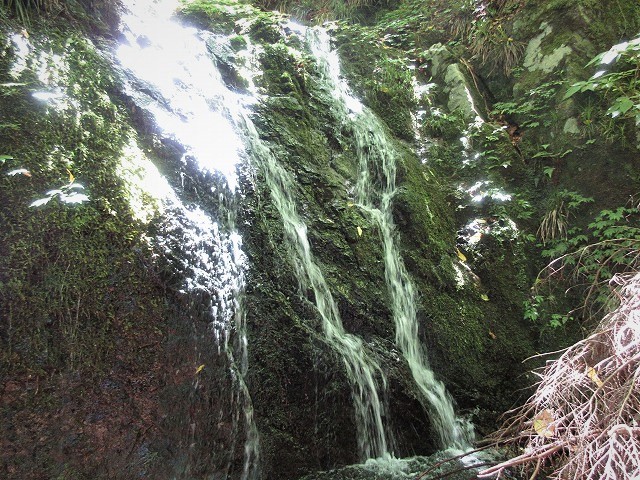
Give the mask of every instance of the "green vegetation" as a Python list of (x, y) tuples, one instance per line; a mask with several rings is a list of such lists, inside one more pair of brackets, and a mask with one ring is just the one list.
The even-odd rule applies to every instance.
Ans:
[[(562, 190), (555, 195), (541, 222), (538, 233), (544, 247), (540, 254), (552, 261), (540, 277), (545, 280), (536, 285), (533, 299), (526, 306), (526, 318), (536, 321), (540, 316), (540, 308), (546, 308), (549, 315), (548, 325), (552, 327), (563, 326), (569, 318), (579, 318), (588, 325), (597, 320), (599, 313), (610, 311), (618, 303), (610, 296), (609, 282), (617, 275), (638, 271), (639, 231), (636, 226), (640, 211), (633, 197), (628, 204), (602, 210), (588, 222), (578, 226), (570, 226), (569, 218), (581, 205), (594, 202), (594, 198), (586, 198), (579, 194)], [(601, 129), (607, 142), (624, 141), (640, 119), (640, 111), (634, 102), (640, 99), (640, 37), (617, 45), (593, 58), (586, 67), (597, 65), (600, 69), (589, 80), (576, 82), (565, 92), (564, 101), (579, 95), (592, 96), (586, 100), (582, 98), (582, 123), (591, 138), (594, 129)], [(576, 297), (582, 299), (582, 303), (575, 306), (570, 314), (554, 313), (555, 294), (542, 294), (545, 289), (554, 290), (553, 281), (572, 289)], [(597, 94), (602, 95), (605, 105), (598, 110), (594, 105), (603, 101), (592, 97)], [(621, 123), (622, 129), (615, 129), (613, 123)], [(586, 143), (594, 144), (595, 140)]]
[(29, 24), (32, 16), (42, 14), (52, 14), (61, 12), (64, 8), (64, 3), (59, 0), (3, 0), (0, 4), (0, 16), (5, 17), (12, 14), (20, 23)]
[(183, 0), (180, 10), (180, 14), (213, 31), (219, 31), (229, 34), (233, 32), (237, 22), (241, 20), (250, 18), (256, 20), (261, 18), (260, 11), (248, 2), (240, 0), (197, 0), (193, 1)]
[(549, 206), (547, 211), (544, 215), (538, 229), (537, 234), (544, 246), (548, 243), (553, 243), (555, 248), (550, 249), (542, 252), (542, 256), (553, 258), (565, 253), (567, 246), (561, 242), (566, 241), (570, 215), (575, 215), (576, 210), (584, 204), (592, 203), (595, 199), (585, 197), (576, 192), (562, 190), (555, 193), (549, 202)]
[[(588, 63), (587, 67), (597, 66), (598, 71), (587, 80), (574, 83), (565, 93), (564, 99), (569, 99), (579, 93), (595, 92), (602, 95), (608, 104), (605, 114), (612, 119), (622, 123), (622, 128), (633, 132), (633, 125), (640, 126), (640, 36), (612, 47), (608, 51), (600, 53)], [(590, 127), (592, 123), (591, 104), (587, 104), (583, 116), (585, 125)], [(611, 142), (625, 135), (611, 135), (615, 131), (610, 123), (606, 128), (606, 138)]]
[(564, 81), (556, 80), (539, 85), (530, 90), (522, 100), (518, 102), (496, 102), (493, 106), (492, 115), (497, 117), (502, 116), (510, 116), (516, 121), (521, 128), (535, 128), (540, 127), (547, 128), (551, 127), (555, 119), (547, 116), (545, 114), (557, 98), (559, 93), (564, 85)]
[(397, 137), (411, 141), (414, 135), (411, 113), (415, 108), (415, 99), (413, 94), (412, 75), (406, 53), (398, 49), (388, 47), (378, 38), (378, 34), (374, 29), (355, 25), (343, 24), (336, 26), (335, 36), (339, 52), (343, 61), (343, 69), (349, 79), (349, 83), (366, 106), (370, 108), (385, 122)]
[(257, 0), (252, 3), (264, 9), (271, 10), (278, 10), (289, 13), (296, 19), (301, 21), (319, 23), (329, 20), (341, 19), (356, 20), (363, 14), (366, 16), (367, 7), (374, 6), (377, 8), (389, 2), (389, 0), (304, 0), (300, 1), (282, 0)]
[(521, 9), (523, 1), (515, 1), (460, 0), (456, 2), (438, 0), (425, 5), (424, 2), (404, 1), (395, 9), (381, 15), (377, 24), (379, 29), (384, 32), (385, 38), (390, 44), (401, 47), (419, 59), (423, 52), (436, 43), (446, 44), (452, 49), (457, 57), (466, 59), (473, 64), (487, 66), (489, 72), (509, 74), (518, 63), (524, 51), (524, 43), (520, 40), (515, 39), (511, 32), (513, 16)]
[[(542, 292), (549, 288), (555, 288), (549, 283), (558, 282), (576, 291), (578, 297), (584, 301), (570, 314), (585, 321), (587, 327), (598, 319), (597, 314), (609, 311), (617, 305), (616, 299), (610, 295), (609, 282), (617, 275), (624, 275), (639, 271), (640, 229), (637, 225), (640, 218), (640, 210), (636, 204), (611, 210), (604, 210), (598, 213), (585, 229), (575, 227), (565, 231), (562, 238), (547, 239), (547, 248), (542, 251), (542, 255), (550, 258), (551, 262), (541, 277), (541, 282), (536, 285), (535, 303), (539, 306), (545, 298)], [(530, 313), (529, 318), (535, 321), (534, 315)], [(554, 313), (551, 321), (559, 315)]]
[[(3, 231), (0, 240), (5, 247), (3, 280), (0, 284), (0, 295), (5, 306), (4, 338), (7, 343), (1, 360), (4, 368), (10, 363), (16, 368), (47, 375), (66, 368), (99, 371), (106, 357), (114, 347), (111, 333), (118, 316), (112, 309), (119, 307), (106, 299), (119, 282), (134, 275), (132, 251), (142, 248), (139, 228), (134, 225), (123, 186), (115, 179), (122, 148), (128, 137), (122, 113), (106, 93), (113, 81), (104, 62), (90, 44), (74, 35), (62, 33), (52, 41), (31, 39), (41, 46), (47, 45), (57, 53), (57, 63), (50, 59), (51, 77), (59, 84), (43, 86), (35, 75), (42, 60), (31, 57), (24, 60), (25, 67), (18, 77), (5, 79), (5, 83), (17, 86), (5, 89), (0, 101), (5, 123), (0, 131), (3, 147), (10, 155), (3, 156), (4, 164), (1, 168), (0, 187), (3, 193), (2, 223), (12, 227)], [(116, 257), (121, 264), (122, 279), (116, 281), (111, 270)], [(79, 65), (92, 68), (93, 75), (85, 75)], [(52, 93), (41, 100), (34, 93)], [(13, 59), (13, 52), (7, 50), (4, 58)]]

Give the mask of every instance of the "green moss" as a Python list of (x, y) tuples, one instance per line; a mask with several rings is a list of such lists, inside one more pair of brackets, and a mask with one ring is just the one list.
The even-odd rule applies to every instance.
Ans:
[[(405, 151), (398, 173), (398, 182), (399, 190), (396, 197), (394, 216), (396, 222), (406, 240), (412, 248), (422, 252), (427, 252), (428, 257), (423, 260), (431, 263), (430, 271), (440, 263), (440, 258), (453, 253), (455, 244), (453, 218), (444, 197), (444, 192), (438, 184), (432, 172), (421, 165), (417, 158)], [(428, 231), (428, 235), (423, 234)]]
[[(566, 31), (582, 31), (597, 44), (609, 44), (616, 43), (622, 38), (636, 35), (640, 25), (640, 6), (634, 2), (615, 1), (610, 4), (604, 4), (595, 0), (581, 0), (577, 2), (564, 0), (555, 0), (538, 5), (528, 4), (518, 17), (518, 28), (530, 29), (538, 27), (542, 21), (549, 20)], [(581, 52), (586, 55), (590, 55), (590, 52)]]
[[(0, 97), (0, 104), (7, 123), (16, 127), (0, 129), (4, 151), (13, 157), (2, 169), (26, 168), (30, 176), (0, 176), (0, 184), (5, 200), (0, 211), (3, 223), (10, 228), (3, 230), (0, 240), (6, 253), (0, 293), (7, 308), (4, 324), (6, 345), (2, 365), (42, 374), (67, 369), (80, 369), (98, 372), (107, 365), (107, 359), (117, 347), (114, 334), (137, 309), (132, 303), (130, 312), (123, 311), (124, 305), (147, 290), (142, 279), (146, 274), (136, 266), (146, 247), (140, 241), (143, 230), (133, 222), (125, 190), (116, 173), (122, 148), (129, 134), (125, 116), (107, 93), (115, 87), (109, 68), (90, 43), (71, 33), (51, 31), (49, 39), (33, 36), (31, 40), (44, 50), (50, 49), (61, 57), (59, 66), (64, 94), (59, 103), (43, 104), (33, 98), (36, 63), (28, 63), (20, 78), (3, 78), (27, 84)], [(47, 190), (67, 185), (72, 182), (81, 183), (90, 201), (80, 205), (66, 204), (55, 198), (42, 207), (29, 207), (32, 201), (44, 197)], [(123, 285), (128, 285), (129, 293), (120, 292)], [(12, 59), (12, 51), (5, 51), (5, 58)]]
[(247, 2), (240, 0), (182, 0), (183, 5), (180, 10), (180, 15), (204, 28), (210, 29), (215, 32), (230, 34), (236, 29), (236, 24), (244, 19), (258, 17), (260, 17), (260, 11)]
[(350, 25), (341, 25), (335, 35), (342, 62), (342, 67), (356, 93), (362, 98), (363, 103), (374, 111), (388, 126), (396, 137), (411, 141), (414, 135), (411, 114), (415, 106), (411, 73), (407, 59), (401, 51), (388, 48), (378, 42), (376, 32), (370, 28)]
[(305, 65), (302, 54), (292, 49), (282, 41), (263, 46), (264, 50), (260, 56), (260, 61), (262, 69), (262, 74), (257, 82), (259, 86), (268, 91), (270, 96), (287, 96), (294, 97), (288, 101), (297, 102), (298, 106), (295, 110), (300, 110), (302, 103), (301, 96), (305, 90), (305, 76), (304, 71)]

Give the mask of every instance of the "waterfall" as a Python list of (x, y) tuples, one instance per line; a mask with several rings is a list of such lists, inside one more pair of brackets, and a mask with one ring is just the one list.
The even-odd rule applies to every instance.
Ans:
[[(242, 104), (251, 101), (227, 90), (206, 51), (206, 43), (212, 36), (196, 29), (185, 27), (170, 20), (177, 2), (166, 0), (152, 4), (128, 0), (129, 13), (123, 17), (123, 32), (128, 41), (119, 48), (118, 59), (130, 76), (128, 93), (140, 107), (151, 113), (165, 136), (174, 139), (188, 150), (184, 156), (194, 160), (203, 172), (223, 174), (227, 184), (220, 192), (223, 203), (229, 207), (225, 225), (235, 258), (242, 258), (239, 236), (235, 230), (233, 193), (237, 185), (235, 166), (238, 161), (238, 152), (245, 142), (257, 163), (264, 171), (274, 204), (282, 218), (286, 239), (290, 244), (301, 287), (313, 291), (315, 303), (320, 316), (325, 340), (343, 361), (347, 377), (351, 384), (360, 459), (389, 456), (389, 438), (384, 426), (385, 408), (378, 391), (386, 391), (386, 379), (381, 369), (361, 339), (345, 331), (337, 306), (322, 272), (311, 251), (306, 225), (297, 211), (292, 177), (280, 164), (259, 135)], [(242, 479), (257, 478), (258, 439), (249, 392), (244, 381), (248, 369), (247, 342), (245, 327), (246, 313), (242, 310), (241, 293), (244, 286), (243, 266), (236, 261), (234, 270), (223, 273), (233, 285), (230, 301), (214, 306), (215, 323), (223, 334), (218, 336), (218, 346), (224, 349), (237, 376), (237, 392), (245, 417), (245, 466)], [(236, 348), (229, 348), (229, 337), (232, 323), (237, 331)], [(207, 275), (204, 268), (196, 268), (200, 274)]]
[[(385, 276), (395, 324), (395, 341), (408, 365), (416, 385), (421, 393), (425, 408), (431, 413), (431, 419), (442, 448), (469, 449), (473, 435), (473, 426), (455, 414), (453, 400), (442, 382), (436, 378), (428, 363), (426, 351), (419, 340), (416, 310), (416, 295), (415, 288), (400, 255), (397, 236), (392, 214), (392, 203), (396, 190), (396, 154), (379, 120), (354, 97), (348, 86), (340, 77), (340, 68), (337, 53), (331, 49), (329, 36), (325, 30), (311, 29), (307, 31), (310, 48), (322, 66), (328, 89), (334, 92), (342, 106), (338, 106), (342, 116), (348, 121), (352, 129), (359, 163), (359, 176), (356, 188), (357, 201), (361, 209), (367, 213), (379, 228), (384, 254)], [(371, 170), (376, 172), (382, 185), (378, 187), (372, 178)]]
[[(227, 357), (234, 386), (231, 403), (238, 410), (219, 413), (233, 416), (234, 435), (240, 423), (244, 425), (244, 465), (241, 480), (259, 479), (259, 436), (253, 415), (252, 401), (245, 380), (248, 369), (248, 350), (246, 318), (242, 297), (245, 286), (245, 257), (242, 251), (242, 239), (236, 228), (236, 165), (250, 156), (264, 173), (273, 203), (282, 219), (285, 240), (302, 289), (312, 292), (325, 340), (342, 361), (352, 391), (360, 459), (390, 457), (389, 446), (394, 443), (385, 425), (386, 407), (381, 397), (387, 389), (386, 377), (369, 347), (357, 336), (345, 330), (336, 303), (320, 265), (313, 255), (304, 220), (297, 210), (294, 178), (278, 161), (266, 142), (262, 141), (248, 113), (247, 104), (256, 100), (231, 91), (225, 85), (207, 50), (207, 42), (216, 41), (214, 34), (183, 26), (171, 20), (178, 0), (160, 0), (153, 3), (127, 0), (122, 31), (125, 41), (118, 49), (117, 58), (125, 74), (127, 93), (139, 107), (150, 114), (165, 138), (173, 140), (185, 149), (183, 161), (198, 170), (204, 178), (219, 177), (210, 186), (210, 193), (218, 195), (219, 205), (211, 212), (186, 203), (175, 192), (163, 199), (167, 212), (177, 218), (175, 229), (183, 231), (178, 254), (186, 276), (185, 292), (202, 291), (213, 295), (209, 313), (214, 334), (211, 344)], [(415, 289), (401, 259), (391, 209), (396, 187), (395, 155), (378, 120), (360, 104), (341, 79), (337, 56), (329, 47), (329, 37), (323, 30), (300, 28), (297, 33), (307, 36), (311, 50), (324, 72), (328, 87), (338, 92), (336, 107), (348, 118), (354, 134), (360, 169), (357, 185), (357, 202), (379, 227), (384, 251), (385, 277), (396, 327), (396, 342), (408, 365), (443, 446), (465, 448), (470, 444), (470, 427), (455, 415), (452, 399), (428, 366), (426, 353), (418, 340)], [(370, 171), (377, 171), (383, 186), (375, 186)]]
[(296, 189), (291, 174), (282, 167), (267, 146), (261, 141), (251, 120), (246, 118), (246, 128), (253, 151), (262, 167), (271, 193), (271, 197), (283, 221), (286, 239), (290, 244), (294, 257), (293, 259), (302, 287), (313, 291), (315, 304), (322, 321), (322, 328), (326, 342), (334, 349), (343, 361), (352, 390), (355, 412), (359, 453), (362, 460), (389, 456), (388, 447), (389, 442), (383, 421), (385, 407), (379, 396), (378, 377), (382, 385), (382, 390), (386, 389), (386, 379), (379, 365), (367, 352), (367, 348), (360, 338), (345, 331), (336, 303), (320, 267), (313, 256), (307, 233), (307, 226), (298, 213), (293, 193)]
[[(232, 425), (231, 452), (226, 452), (228, 464), (215, 466), (228, 478), (237, 438), (244, 438), (242, 480), (259, 479), (259, 434), (255, 423), (251, 398), (245, 380), (248, 369), (248, 346), (246, 330), (246, 314), (242, 298), (245, 285), (246, 258), (242, 250), (242, 239), (236, 228), (236, 192), (237, 185), (236, 166), (246, 154), (232, 118), (239, 116), (242, 100), (239, 95), (227, 89), (207, 50), (207, 41), (215, 40), (211, 34), (181, 25), (171, 19), (179, 4), (178, 0), (161, 0), (155, 1), (125, 0), (121, 28), (124, 39), (116, 51), (115, 58), (122, 72), (126, 93), (135, 103), (137, 108), (151, 115), (162, 137), (180, 145), (185, 151), (182, 164), (174, 168), (181, 172), (176, 181), (184, 183), (186, 174), (200, 178), (199, 185), (208, 180), (208, 198), (217, 198), (217, 205), (206, 208), (182, 199), (163, 177), (157, 178), (150, 183), (166, 182), (161, 199), (169, 240), (156, 239), (156, 243), (175, 259), (176, 267), (185, 279), (182, 292), (192, 302), (196, 302), (212, 326), (211, 348), (226, 358), (232, 391), (220, 392), (234, 411), (219, 411), (220, 418), (229, 418)], [(199, 378), (196, 374), (194, 390), (198, 388)], [(237, 431), (241, 422), (244, 426), (244, 432)]]

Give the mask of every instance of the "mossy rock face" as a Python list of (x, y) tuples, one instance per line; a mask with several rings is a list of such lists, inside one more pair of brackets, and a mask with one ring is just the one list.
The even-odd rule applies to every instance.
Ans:
[(258, 19), (264, 20), (269, 14), (262, 14), (259, 10), (248, 3), (238, 0), (196, 0), (187, 2), (179, 9), (179, 15), (190, 23), (195, 24), (201, 28), (209, 30), (215, 33), (219, 33), (228, 35), (239, 29), (239, 23), (246, 21), (258, 22)]
[[(401, 453), (433, 447), (427, 438), (428, 422), (413, 392), (406, 366), (397, 366), (397, 359), (391, 355), (393, 332), (386, 294), (381, 246), (377, 230), (355, 204), (349, 192), (357, 177), (357, 163), (347, 130), (331, 114), (332, 97), (319, 88), (317, 65), (297, 41), (282, 40), (265, 48), (261, 58), (262, 74), (258, 81), (266, 96), (258, 107), (255, 123), (261, 136), (278, 160), (295, 179), (295, 197), (300, 214), (306, 222), (313, 254), (331, 290), (346, 330), (361, 337), (385, 366), (394, 393), (389, 402)], [(250, 286), (247, 295), (257, 318), (251, 323), (251, 385), (260, 398), (255, 402), (264, 448), (266, 474), (277, 478), (293, 478), (306, 472), (358, 461), (350, 386), (345, 377), (343, 362), (323, 339), (320, 318), (314, 306), (313, 293), (300, 288), (293, 266), (296, 254), (287, 248), (281, 222), (262, 175), (258, 173), (256, 190), (252, 194), (251, 204), (263, 207), (246, 209), (250, 219), (245, 241), (252, 265), (249, 284), (260, 285), (255, 289)], [(307, 410), (298, 404), (303, 398), (312, 402), (315, 414), (311, 420)], [(289, 463), (284, 465), (279, 460), (283, 451), (288, 452)], [(286, 384), (297, 385), (295, 393), (286, 388)], [(407, 418), (413, 418), (415, 423), (410, 430)], [(279, 414), (283, 402), (290, 406)], [(312, 439), (306, 434), (311, 430), (315, 432)]]
[[(198, 296), (183, 293), (187, 272), (180, 267), (178, 244), (185, 243), (179, 227), (161, 218), (158, 199), (135, 184), (141, 180), (146, 166), (131, 159), (145, 160), (140, 136), (151, 138), (147, 123), (136, 133), (115, 74), (91, 41), (76, 31), (52, 24), (26, 33), (3, 31), (0, 76), (4, 87), (0, 102), (4, 120), (0, 133), (4, 150), (0, 170), (0, 189), (2, 193), (0, 247), (4, 259), (0, 273), (0, 369), (4, 393), (0, 414), (8, 434), (1, 439), (3, 468), (10, 478), (135, 478), (168, 474), (204, 476), (219, 468), (242, 469), (242, 450), (234, 447), (240, 426), (223, 416), (237, 408), (228, 392), (236, 388), (229, 374), (229, 361), (217, 351), (207, 309), (215, 292)], [(181, 175), (185, 168), (175, 147), (156, 150), (156, 162)], [(201, 199), (204, 206), (219, 204), (216, 194)], [(163, 247), (154, 241), (158, 237), (167, 240)], [(209, 190), (214, 179), (206, 179)], [(195, 182), (184, 182), (188, 190)]]
[[(249, 369), (245, 378), (261, 439), (262, 478), (290, 479), (358, 461), (352, 393), (343, 362), (324, 338), (313, 292), (302, 287), (294, 258), (259, 161), (241, 166), (238, 196), (219, 201), (219, 175), (199, 174), (194, 164), (180, 162), (184, 148), (158, 133), (151, 117), (133, 108), (110, 68), (85, 37), (69, 30), (51, 29), (48, 36), (30, 32), (37, 49), (62, 55), (69, 66), (61, 103), (40, 103), (28, 86), (38, 84), (35, 66), (14, 77), (8, 74), (18, 49), (9, 46), (0, 58), (3, 153), (13, 157), (0, 166), (2, 196), (0, 246), (5, 261), (0, 278), (2, 309), (0, 364), (9, 396), (0, 413), (12, 427), (0, 450), (18, 454), (4, 461), (14, 478), (70, 476), (108, 478), (173, 475), (181, 478), (240, 477), (243, 465), (244, 418), (226, 415), (238, 411), (237, 375), (228, 356), (218, 351), (208, 309), (216, 303), (214, 289), (185, 293), (184, 285), (191, 272), (181, 262), (189, 247), (181, 224), (158, 214), (157, 200), (139, 195), (147, 210), (143, 219), (132, 208), (132, 194), (120, 162), (131, 144), (148, 151), (183, 197), (217, 219), (231, 202), (239, 204), (237, 223), (247, 258), (246, 289), (241, 299), (248, 327)], [(512, 80), (486, 66), (469, 67), (458, 59), (459, 48), (422, 56), (446, 83), (431, 99), (444, 115), (431, 115), (421, 130), (433, 137), (428, 159), (416, 156), (412, 113), (417, 107), (404, 48), (416, 48), (416, 38), (379, 39), (376, 28), (341, 25), (333, 33), (345, 74), (359, 99), (380, 117), (398, 159), (393, 215), (400, 253), (418, 292), (419, 333), (435, 372), (449, 388), (463, 413), (477, 409), (478, 430), (485, 434), (528, 381), (515, 378), (528, 367), (519, 364), (536, 350), (529, 324), (523, 321), (523, 305), (540, 263), (537, 248), (518, 235), (508, 220), (514, 218), (519, 231), (535, 235), (546, 194), (561, 188), (593, 191), (599, 205), (620, 201), (633, 188), (628, 185), (607, 194), (603, 180), (620, 187), (636, 162), (628, 145), (586, 144), (581, 100), (562, 104), (562, 82), (578, 79), (582, 58), (576, 50), (597, 51), (614, 36), (584, 20), (590, 10), (570, 8), (568, 2), (551, 2), (552, 6), (530, 4), (513, 22), (521, 43), (537, 39), (543, 19), (552, 25)], [(259, 136), (295, 181), (292, 189), (317, 263), (325, 277), (347, 331), (359, 336), (387, 375), (388, 423), (396, 438), (395, 455), (428, 454), (437, 448), (408, 367), (397, 350), (379, 230), (353, 199), (359, 169), (353, 129), (335, 108), (335, 93), (322, 82), (322, 68), (280, 14), (263, 12), (243, 2), (195, 1), (183, 8), (182, 17), (227, 38), (209, 46), (213, 61), (222, 67), (228, 87), (247, 92), (248, 85), (239, 74), (241, 57), (254, 43), (261, 72), (253, 79), (260, 95), (251, 115)], [(475, 99), (486, 99), (482, 114), (490, 121), (469, 135), (470, 109), (461, 112), (459, 98), (466, 87)], [(508, 204), (491, 197), (474, 203), (468, 191), (479, 178), (514, 195)], [(78, 205), (63, 202), (72, 181), (82, 184), (89, 200)], [(516, 104), (502, 124), (489, 114), (495, 102)], [(632, 29), (634, 10), (626, 4), (616, 32)], [(475, 219), (486, 226), (472, 243), (465, 231)], [(565, 21), (580, 31), (578, 48), (560, 26)], [(447, 41), (443, 26), (434, 25), (429, 38)], [(23, 454), (41, 439), (45, 443), (30, 460)], [(519, 137), (507, 129), (515, 123), (525, 132)], [(168, 239), (162, 245), (147, 242), (144, 237)], [(548, 157), (538, 154), (549, 136)], [(28, 204), (50, 196), (38, 209)], [(464, 135), (479, 153), (461, 142)], [(419, 4), (415, 18), (426, 18)], [(22, 167), (29, 173), (6, 174)]]
[[(54, 317), (70, 321), (68, 309), (73, 297), (81, 304), (83, 298), (94, 303), (93, 290), (105, 292), (118, 281), (109, 270), (114, 260), (134, 264), (136, 248), (142, 254), (142, 247), (137, 238), (140, 234), (122, 196), (122, 185), (114, 178), (118, 155), (126, 140), (126, 125), (122, 115), (103, 93), (113, 86), (113, 79), (90, 44), (72, 33), (61, 45), (46, 39), (32, 38), (39, 48), (52, 48), (63, 56), (68, 65), (81, 61), (91, 63), (98, 72), (94, 78), (81, 77), (74, 69), (67, 80), (75, 84), (76, 94), (71, 94), (71, 89), (46, 103), (38, 100), (38, 90), (27, 87), (27, 82), (35, 82), (32, 77), (34, 65), (28, 64), (22, 73), (13, 72), (10, 77), (7, 67), (15, 58), (10, 47), (3, 52), (6, 60), (2, 74), (4, 82), (14, 84), (2, 98), (6, 121), (2, 128), (3, 144), (9, 158), (4, 162), (2, 180), (6, 200), (3, 205), (4, 224), (12, 226), (3, 232), (7, 252), (6, 297), (18, 303), (15, 308), (45, 312), (55, 310)], [(65, 340), (44, 348), (27, 348), (23, 353), (28, 358), (37, 350), (54, 354), (54, 364), (58, 360), (92, 364), (93, 359), (100, 360), (107, 353), (67, 351), (74, 346)], [(74, 206), (73, 193), (85, 192), (94, 201)], [(58, 323), (53, 317), (34, 330), (45, 332), (45, 325)], [(49, 201), (42, 207), (28, 205), (40, 199)], [(107, 318), (95, 323), (100, 330), (109, 324)], [(30, 328), (26, 325), (17, 324), (25, 337)], [(20, 302), (27, 297), (33, 298), (31, 305)], [(114, 252), (129, 252), (126, 259)], [(17, 169), (24, 169), (21, 175), (10, 174)], [(82, 342), (77, 346), (82, 348), (90, 346)], [(21, 289), (33, 289), (28, 295)], [(93, 323), (80, 322), (86, 328)], [(95, 256), (87, 255), (87, 250), (93, 251)], [(87, 314), (93, 310), (87, 307)]]
[(413, 124), (411, 114), (415, 104), (410, 65), (403, 52), (379, 44), (375, 32), (365, 27), (341, 24), (334, 33), (337, 50), (343, 60), (343, 69), (357, 96), (386, 123), (394, 135), (404, 140), (410, 141), (414, 139)]
[[(3, 465), (10, 478), (35, 478), (71, 475), (85, 476), (98, 467), (105, 477), (124, 478), (125, 472), (137, 475), (144, 469), (128, 464), (124, 450), (131, 448), (137, 437), (144, 443), (160, 432), (146, 421), (160, 415), (158, 396), (162, 383), (162, 347), (168, 327), (166, 320), (169, 309), (155, 277), (150, 247), (142, 239), (144, 228), (134, 219), (123, 182), (118, 178), (119, 159), (130, 133), (125, 113), (108, 95), (114, 88), (114, 77), (91, 43), (73, 31), (53, 29), (44, 34), (32, 30), (29, 41), (43, 56), (27, 55), (22, 70), (10, 69), (19, 54), (11, 42), (4, 42), (1, 81), (15, 85), (6, 89), (0, 103), (5, 121), (1, 132), (4, 154), (10, 156), (1, 167), (0, 186), (2, 193), (0, 247), (4, 255), (0, 278), (0, 343), (0, 368), (5, 394), (0, 412), (8, 433), (2, 439)], [(45, 62), (59, 55), (51, 86), (41, 85), (35, 74), (40, 62)], [(25, 454), (37, 446), (37, 455)], [(40, 92), (53, 89), (49, 98)], [(28, 41), (15, 36), (14, 42)], [(18, 168), (23, 174), (10, 174)], [(30, 206), (36, 200), (41, 206)]]

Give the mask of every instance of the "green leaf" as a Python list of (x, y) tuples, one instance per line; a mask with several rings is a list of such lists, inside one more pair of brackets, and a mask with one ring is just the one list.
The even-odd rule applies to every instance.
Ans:
[(586, 242), (588, 241), (588, 237), (585, 235), (578, 235), (574, 237), (573, 236), (572, 240), (576, 245), (582, 242)]
[(607, 114), (611, 115), (614, 118), (618, 117), (619, 115), (624, 114), (631, 109), (634, 105), (633, 101), (624, 95), (623, 97), (618, 97), (614, 102), (612, 106), (607, 110)]
[(617, 210), (613, 211), (607, 211), (603, 212), (609, 219), (614, 221), (621, 220), (623, 219), (624, 215), (624, 208), (618, 208)]
[(47, 197), (40, 199), (36, 200), (29, 205), (31, 207), (38, 207), (44, 205), (45, 205), (54, 197)]
[(583, 85), (584, 87), (585, 82), (578, 82), (569, 87), (567, 91), (563, 97), (563, 101), (568, 99), (576, 93), (582, 91)]
[(602, 231), (601, 236), (605, 237), (606, 238), (613, 238), (619, 233), (620, 229), (614, 226), (615, 227), (610, 227)]

